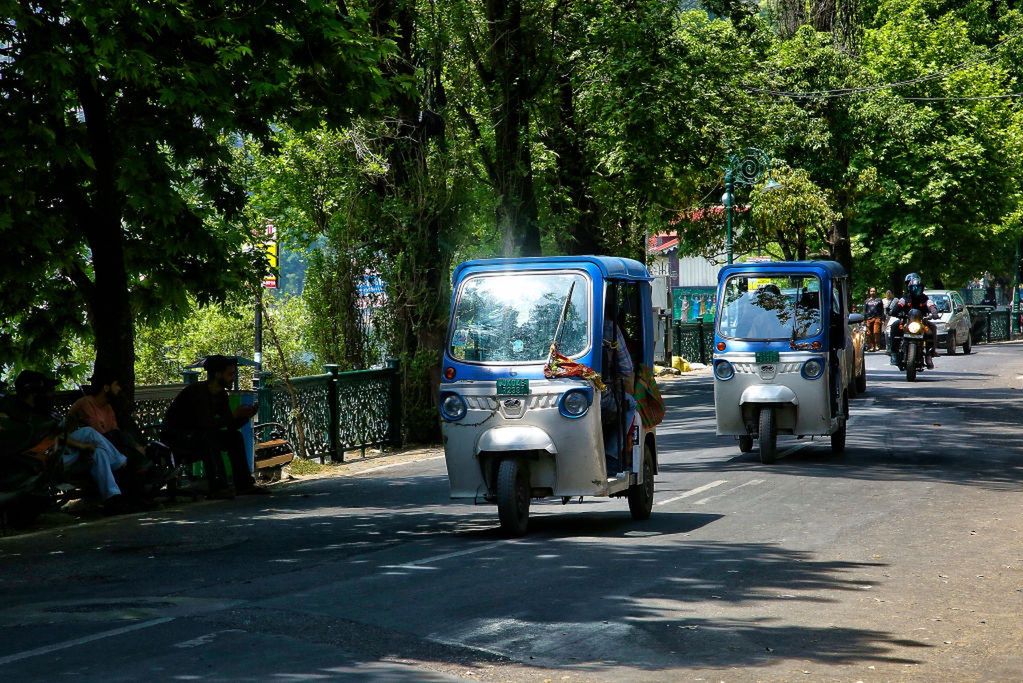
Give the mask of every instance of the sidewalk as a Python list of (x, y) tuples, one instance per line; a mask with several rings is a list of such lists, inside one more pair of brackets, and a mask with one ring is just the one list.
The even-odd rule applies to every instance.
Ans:
[[(367, 451), (367, 457), (349, 456), (347, 462), (322, 464), (309, 460), (295, 460), (292, 465), (285, 466), (281, 481), (273, 483), (260, 483), (276, 493), (295, 483), (319, 479), (356, 476), (412, 462), (443, 458), (443, 451), (441, 447), (414, 446), (394, 451)], [(82, 525), (115, 524), (120, 520), (128, 520), (153, 514), (153, 510), (142, 511), (113, 516), (103, 516), (99, 506), (91, 501), (75, 500), (64, 507), (72, 511), (54, 511), (43, 513), (29, 528), (0, 530), (0, 542), (9, 538), (18, 538), (59, 529)], [(217, 503), (222, 501), (200, 499), (193, 502), (185, 496), (179, 496), (176, 502), (163, 504), (156, 510), (169, 510)]]

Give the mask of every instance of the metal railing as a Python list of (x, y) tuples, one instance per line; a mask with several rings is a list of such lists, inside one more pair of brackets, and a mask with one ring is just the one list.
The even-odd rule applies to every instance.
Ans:
[(337, 365), (327, 365), (325, 374), (293, 378), (287, 381), (264, 380), (258, 390), (260, 422), (279, 422), (288, 428), (289, 438), (301, 457), (343, 462), (346, 451), (359, 450), (364, 457), (366, 449), (400, 445), (401, 435), (401, 419), (397, 367), (339, 373)]
[[(346, 451), (359, 450), (364, 457), (367, 449), (401, 445), (401, 410), (398, 368), (394, 365), (381, 369), (347, 372), (339, 372), (337, 365), (327, 365), (323, 375), (296, 377), (286, 381), (264, 378), (256, 390), (259, 403), (258, 422), (277, 422), (287, 427), (289, 440), (301, 457), (343, 462)], [(133, 420), (144, 430), (159, 426), (172, 401), (187, 383), (136, 387)], [(82, 390), (59, 392), (53, 406), (58, 415), (65, 415), (73, 402), (83, 395)], [(196, 381), (195, 372), (186, 379)]]
[(688, 361), (709, 364), (713, 354), (714, 326), (712, 322), (705, 323), (701, 320), (694, 323), (675, 322), (673, 326), (673, 356), (679, 356)]
[(997, 310), (987, 306), (980, 306), (968, 305), (971, 319), (971, 332), (974, 343), (987, 343), (1012, 340), (1010, 324), (1011, 316), (1010, 310)]

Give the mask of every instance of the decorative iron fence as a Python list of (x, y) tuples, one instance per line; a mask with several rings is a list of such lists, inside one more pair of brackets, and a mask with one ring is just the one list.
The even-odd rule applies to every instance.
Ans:
[(971, 333), (974, 342), (983, 343), (989, 343), (997, 341), (1007, 341), (1011, 339), (1011, 329), (1010, 325), (1011, 315), (1010, 310), (996, 310), (986, 306), (979, 306), (967, 305), (971, 318)]
[(990, 312), (988, 316), (988, 328), (987, 333), (988, 341), (1006, 341), (1011, 339), (1010, 315), (1010, 311), (1006, 310)]
[(287, 383), (274, 380), (264, 382), (259, 390), (260, 422), (279, 422), (287, 427), (292, 444), (299, 449), (301, 457), (342, 462), (346, 451), (359, 450), (364, 457), (366, 448), (400, 444), (400, 403), (398, 393), (398, 373), (396, 367), (339, 373), (337, 366), (325, 366), (326, 374), (293, 378)]
[[(364, 457), (367, 448), (401, 444), (401, 416), (397, 367), (363, 371), (339, 372), (337, 366), (325, 366), (326, 374), (293, 378), (286, 382), (266, 379), (258, 389), (259, 411), (258, 422), (278, 422), (287, 428), (289, 439), (302, 457), (342, 462), (347, 451), (359, 450)], [(138, 386), (135, 393), (134, 421), (144, 430), (156, 427), (161, 423), (169, 405), (186, 384)], [(65, 415), (73, 402), (84, 394), (81, 390), (60, 392), (56, 397), (53, 409), (60, 415)], [(188, 379), (195, 380), (195, 372)]]
[(689, 361), (709, 364), (712, 358), (713, 351), (714, 329), (713, 323), (705, 323), (701, 320), (694, 323), (675, 322), (673, 329), (673, 355), (681, 357)]

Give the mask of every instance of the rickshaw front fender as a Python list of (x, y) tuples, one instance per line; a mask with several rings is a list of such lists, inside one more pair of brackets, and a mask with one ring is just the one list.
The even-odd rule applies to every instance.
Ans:
[(798, 399), (794, 393), (789, 387), (780, 385), (753, 385), (745, 389), (742, 394), (739, 401), (739, 405), (752, 404), (786, 404), (799, 405)]
[(557, 449), (549, 435), (543, 430), (537, 427), (527, 426), (514, 426), (512, 427), (496, 427), (488, 430), (481, 435), (476, 445), (475, 450), (476, 455), (485, 452), (525, 451), (545, 451), (551, 454), (557, 454)]

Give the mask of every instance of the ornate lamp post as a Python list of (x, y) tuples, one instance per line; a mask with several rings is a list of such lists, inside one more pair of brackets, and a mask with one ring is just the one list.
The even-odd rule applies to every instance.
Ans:
[(733, 225), (732, 210), (734, 199), (734, 189), (737, 184), (752, 187), (767, 173), (768, 179), (765, 189), (774, 189), (780, 186), (769, 177), (771, 161), (767, 154), (759, 149), (750, 147), (743, 150), (741, 154), (733, 154), (729, 156), (728, 164), (725, 168), (725, 193), (721, 198), (726, 210), (726, 252), (728, 265), (733, 263)]

